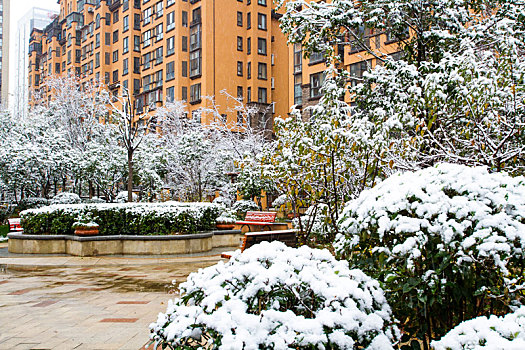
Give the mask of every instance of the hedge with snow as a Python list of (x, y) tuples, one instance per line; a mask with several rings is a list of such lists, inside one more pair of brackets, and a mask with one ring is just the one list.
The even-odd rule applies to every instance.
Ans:
[(225, 208), (221, 206), (209, 203), (192, 203), (167, 202), (163, 203), (84, 204), (53, 205), (21, 212), (22, 224), (25, 234), (49, 234), (53, 235), (74, 233), (73, 225), (79, 216), (88, 215), (99, 225), (100, 235), (143, 235), (147, 234), (164, 235), (179, 233), (184, 234), (191, 234), (214, 229), (216, 219)]
[(191, 274), (186, 282), (181, 285), (181, 298), (169, 302), (166, 313), (159, 314), (158, 320), (150, 325), (152, 339), (159, 344), (177, 349), (198, 347), (197, 343), (220, 349), (391, 349), (399, 331), (392, 325), (391, 310), (378, 283), (358, 270), (350, 270), (346, 261), (338, 261), (326, 250), (311, 249), (305, 246), (297, 249), (287, 247), (279, 242), (264, 242), (243, 252), (237, 251), (229, 262), (216, 265)]
[(372, 189), (363, 192), (358, 198), (347, 205), (342, 216), (339, 233), (335, 245), (337, 254), (382, 283), (389, 301), (405, 332), (420, 339), (439, 337), (464, 320), (491, 313), (506, 313), (511, 302), (521, 302), (519, 291), (524, 288), (525, 206), (525, 177), (514, 178), (502, 173), (489, 174), (485, 168), (445, 164), (415, 172), (394, 175)]
[(498, 317), (493, 315), (488, 318), (484, 316), (463, 322), (438, 341), (433, 342), (432, 345), (435, 350), (441, 350), (492, 349), (525, 349), (525, 307), (521, 307), (513, 313), (508, 314), (503, 317)]

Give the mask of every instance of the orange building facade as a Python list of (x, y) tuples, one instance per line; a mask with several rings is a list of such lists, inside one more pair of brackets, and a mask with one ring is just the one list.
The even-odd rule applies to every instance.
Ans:
[(221, 118), (232, 128), (245, 121), (232, 108), (232, 101), (222, 91), (236, 98), (240, 97), (246, 105), (257, 107), (260, 112), (249, 122), (254, 126), (263, 126), (271, 131), (274, 115), (287, 115), (289, 108), (289, 52), (285, 37), (279, 29), (278, 17), (270, 0), (65, 0), (59, 0), (61, 15), (44, 30), (34, 29), (30, 41), (29, 86), (35, 103), (35, 93), (51, 98), (50, 92), (42, 91), (43, 82), (50, 75), (76, 75), (84, 82), (101, 82), (115, 95), (122, 95), (125, 88), (130, 92), (136, 113), (141, 114), (175, 100), (187, 102), (188, 114), (206, 124), (213, 122), (214, 115), (201, 110), (213, 107), (208, 97), (213, 97)]

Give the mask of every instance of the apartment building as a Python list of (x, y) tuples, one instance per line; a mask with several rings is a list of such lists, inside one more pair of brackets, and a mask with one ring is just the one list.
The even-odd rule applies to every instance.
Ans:
[(30, 41), (30, 65), (29, 84), (31, 89), (39, 90), (44, 79), (51, 75), (77, 75), (84, 81), (102, 82), (114, 95), (121, 95), (124, 88), (131, 92), (136, 113), (141, 114), (164, 105), (167, 101), (180, 100), (187, 102), (189, 115), (205, 124), (213, 122), (213, 115), (201, 111), (212, 106), (207, 97), (213, 97), (222, 119), (233, 128), (239, 123), (244, 122), (232, 108), (234, 104), (222, 91), (236, 98), (240, 96), (247, 105), (254, 106), (260, 111), (250, 123), (255, 126), (272, 128), (273, 115), (287, 115), (289, 106), (288, 92), (289, 57), (286, 39), (278, 27), (278, 16), (273, 10), (272, 0), (59, 0), (60, 12), (58, 18), (42, 30), (33, 30)]
[(9, 54), (10, 12), (10, 0), (0, 0), (0, 75), (0, 101), (3, 108), (8, 107), (9, 91)]

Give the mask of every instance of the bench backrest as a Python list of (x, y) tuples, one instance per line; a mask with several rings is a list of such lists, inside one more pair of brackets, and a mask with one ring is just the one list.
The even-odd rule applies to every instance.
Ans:
[(14, 232), (19, 231), (17, 232), (23, 231), (22, 226), (21, 228), (20, 218), (15, 218), (13, 219), (8, 219), (9, 227), (9, 231), (11, 232), (16, 231)]
[(297, 247), (297, 238), (296, 236), (297, 230), (292, 229), (292, 230), (267, 231), (257, 232), (249, 232), (244, 235), (244, 238), (242, 243), (241, 250), (242, 251), (249, 248), (254, 245), (266, 241), (272, 242), (273, 241), (279, 241), (284, 243), (288, 246), (293, 247)]
[(276, 218), (277, 213), (275, 212), (264, 212), (248, 211), (245, 217), (245, 221), (264, 222), (274, 222)]

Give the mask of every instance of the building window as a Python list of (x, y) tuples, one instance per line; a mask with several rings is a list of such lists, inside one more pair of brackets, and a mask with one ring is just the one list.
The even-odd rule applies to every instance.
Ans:
[(252, 87), (248, 87), (247, 90), (247, 102), (251, 102), (252, 101), (251, 88)]
[(182, 11), (181, 22), (182, 20), (182, 27), (188, 27), (188, 12), (186, 11)]
[(164, 2), (160, 1), (155, 5), (156, 18), (158, 18), (162, 17), (163, 13), (163, 3)]
[[(136, 95), (140, 93), (140, 79), (134, 79), (133, 82), (133, 93)], [(137, 101), (139, 100), (141, 99), (137, 99)]]
[(166, 30), (167, 32), (175, 28), (175, 21), (174, 17), (175, 13), (173, 10), (172, 12), (168, 13), (166, 17)]
[(140, 52), (140, 36), (135, 35), (134, 38), (134, 51), (136, 52)]
[(319, 63), (324, 61), (324, 54), (321, 52), (312, 52), (309, 59), (311, 64), (314, 64)]
[(251, 54), (251, 37), (250, 37), (248, 38), (247, 39), (247, 54)]
[(176, 37), (171, 37), (167, 39), (166, 46), (166, 56), (170, 56), (170, 55), (174, 54), (174, 38)]
[(298, 74), (294, 76), (294, 104), (297, 105), (302, 105), (302, 74)]
[(109, 65), (110, 63), (110, 53), (105, 53), (105, 60), (104, 60), (106, 65)]
[(266, 0), (258, 0), (258, 5), (266, 6), (267, 4)]
[(181, 89), (181, 97), (182, 101), (186, 102), (188, 99), (187, 87), (185, 86), (184, 85)]
[(190, 86), (190, 103), (196, 103), (200, 101), (201, 99), (201, 84), (199, 83)]
[(363, 77), (364, 72), (367, 70), (369, 61), (363, 61), (356, 63), (352, 64), (349, 66), (350, 70), (351, 84), (353, 86), (355, 86), (360, 83)]
[(238, 11), (237, 14), (237, 26), (238, 26), (242, 27), (243, 25), (243, 16), (242, 12)]
[(186, 61), (182, 61), (182, 65), (181, 70), (182, 70), (181, 74), (182, 72), (182, 77), (187, 77), (188, 75), (188, 62)]
[(151, 42), (151, 31), (149, 30), (147, 31), (145, 31), (143, 35), (143, 48), (145, 48), (149, 46)]
[(248, 62), (247, 65), (247, 79), (251, 79), (251, 66), (252, 68), (251, 62)]
[(267, 103), (267, 90), (268, 89), (259, 87), (258, 90), (258, 102), (261, 103)]
[(239, 101), (242, 101), (243, 97), (243, 88), (242, 86), (238, 86), (237, 89), (237, 97)]
[(97, 52), (95, 55), (95, 68), (98, 68), (100, 65), (100, 53)]
[(133, 60), (134, 62), (133, 73), (137, 74), (140, 73), (140, 69), (141, 63), (140, 57), (134, 57)]
[(95, 27), (96, 29), (100, 28), (100, 14), (97, 14), (95, 21)]
[(167, 7), (171, 6), (171, 5), (175, 4), (175, 0), (167, 0)]
[(187, 52), (188, 50), (188, 40), (187, 36), (182, 36), (182, 50), (183, 52)]
[(237, 38), (237, 51), (243, 51), (243, 38), (239, 36)]
[(197, 50), (190, 53), (190, 78), (195, 77), (201, 75), (201, 50)]
[(113, 51), (113, 63), (118, 61), (118, 50), (114, 50), (116, 51)]
[(100, 33), (97, 33), (95, 36), (95, 46), (96, 48), (100, 47)]
[(113, 23), (117, 23), (119, 19), (119, 12), (117, 11), (116, 10), (113, 14)]
[(123, 19), (123, 30), (124, 32), (129, 30), (129, 16), (125, 16)]
[(258, 79), (265, 80), (267, 79), (267, 64), (265, 63), (258, 63)]
[(141, 26), (141, 18), (140, 14), (134, 14), (134, 29), (136, 30), (140, 30)]
[(302, 72), (302, 49), (300, 44), (294, 44), (293, 49), (294, 47), (294, 73), (297, 73)]
[(258, 29), (263, 30), (267, 30), (267, 16), (264, 14), (258, 13)]
[(148, 53), (143, 56), (143, 63), (144, 69), (149, 69), (151, 66), (151, 53)]
[(310, 75), (310, 98), (317, 98), (321, 96), (321, 90), (324, 80), (324, 72), (321, 72)]
[(258, 38), (258, 54), (262, 55), (266, 55), (267, 53), (267, 43), (265, 38)]
[(163, 39), (163, 24), (161, 23), (155, 27), (154, 30), (154, 35), (156, 38), (156, 42), (157, 42)]
[(116, 71), (113, 71), (113, 83), (118, 82), (119, 80), (118, 70), (114, 70)]
[(151, 22), (152, 8), (150, 7), (143, 11), (143, 21), (144, 25), (149, 24)]
[(129, 62), (128, 58), (127, 58), (123, 60), (123, 75), (127, 75), (129, 71)]
[(247, 15), (247, 29), (251, 29), (251, 12), (248, 12)]
[(190, 51), (194, 50), (202, 48), (201, 47), (201, 24), (193, 26), (190, 30)]
[(173, 102), (175, 98), (174, 93), (174, 87), (168, 87), (166, 91), (166, 101), (169, 102)]
[(163, 47), (161, 46), (155, 50), (155, 55), (156, 65), (157, 65), (163, 62)]
[(239, 76), (243, 76), (243, 62), (239, 61), (237, 63), (237, 75)]
[(106, 26), (110, 26), (111, 24), (111, 15), (110, 13), (106, 13), (105, 18), (105, 22)]
[(127, 37), (126, 36), (123, 40), (123, 54), (125, 54), (129, 52), (129, 38)]
[(200, 7), (195, 9), (192, 12), (192, 25), (196, 24), (201, 23), (201, 9)]
[(175, 78), (174, 63), (175, 62), (169, 62), (166, 66), (166, 81), (169, 81)]

